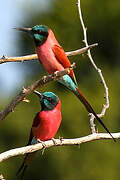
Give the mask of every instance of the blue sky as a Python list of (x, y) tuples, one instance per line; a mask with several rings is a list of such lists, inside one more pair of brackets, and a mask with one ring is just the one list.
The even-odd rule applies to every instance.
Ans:
[[(22, 18), (22, 17), (17, 14), (20, 14), (20, 10), (17, 5), (17, 1), (15, 1), (7, 0), (7, 4), (6, 1), (1, 1), (0, 4), (1, 9), (0, 12), (0, 18), (1, 16), (0, 23), (0, 58), (4, 54), (8, 56), (10, 56), (14, 55), (14, 51), (17, 51), (17, 47), (15, 45), (15, 41), (16, 35), (13, 30), (12, 27), (19, 24), (19, 23)], [(13, 63), (6, 63), (8, 64), (4, 64), (0, 65), (0, 89), (1, 95), (5, 94), (6, 95), (10, 95), (11, 91), (12, 93), (13, 88), (16, 88), (17, 84), (21, 82), (21, 77), (17, 83), (15, 83), (15, 77), (20, 75), (19, 69), (15, 71), (15, 67)]]
[[(31, 10), (31, 6), (34, 12), (34, 9), (40, 11), (44, 11), (49, 7), (50, 3), (51, 0), (45, 0), (47, 1), (41, 0), (25, 0), (7, 0), (5, 1), (0, 1), (0, 27), (0, 57), (4, 56), (3, 55), (3, 54), (9, 56), (17, 56), (15, 55), (19, 54), (19, 46), (17, 45), (16, 44), (18, 36), (18, 35), (13, 28), (14, 27), (18, 27), (24, 22), (24, 18), (30, 15)], [(20, 88), (24, 82), (24, 78), (21, 69), (16, 66), (16, 63), (7, 63), (0, 65), (0, 96), (2, 97), (5, 95), (6, 98), (9, 97), (14, 90)]]

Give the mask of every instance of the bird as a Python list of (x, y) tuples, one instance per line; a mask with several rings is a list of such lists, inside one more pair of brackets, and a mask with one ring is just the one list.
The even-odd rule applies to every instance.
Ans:
[[(66, 55), (64, 50), (57, 40), (53, 32), (50, 28), (45, 25), (36, 25), (31, 28), (13, 28), (17, 30), (26, 32), (30, 34), (34, 41), (35, 45), (36, 52), (38, 57), (38, 59), (45, 69), (49, 74), (52, 74), (57, 71), (61, 71), (65, 69), (66, 68), (70, 67), (71, 64), (67, 56)], [(69, 75), (65, 75), (57, 80), (65, 86), (74, 93), (77, 97), (82, 103), (85, 107), (88, 112), (88, 113), (92, 113), (98, 121), (103, 127), (106, 131), (112, 138), (115, 141), (114, 137), (112, 135), (101, 119), (98, 116), (94, 110), (91, 105), (79, 89), (77, 85), (76, 79), (74, 74), (73, 70), (70, 70), (70, 74)]]
[[(50, 140), (52, 139), (54, 143), (56, 143), (55, 142), (54, 138), (60, 126), (62, 118), (61, 111), (61, 104), (60, 100), (57, 95), (56, 95), (52, 92), (47, 92), (41, 93), (37, 91), (34, 91), (35, 94), (39, 97), (41, 106), (41, 111), (37, 113), (33, 121), (33, 122), (29, 138), (27, 146), (28, 145), (30, 145), (35, 144), (39, 142), (41, 142), (44, 148), (45, 148), (44, 141)], [(22, 164), (18, 170), (16, 174), (21, 176), (22, 179), (27, 167), (28, 167), (30, 162), (31, 162), (35, 152), (31, 153), (27, 153)]]

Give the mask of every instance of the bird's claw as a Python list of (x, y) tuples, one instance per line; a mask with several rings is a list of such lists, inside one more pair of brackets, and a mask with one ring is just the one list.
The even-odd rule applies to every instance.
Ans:
[(56, 76), (58, 76), (58, 72), (60, 71), (55, 71), (54, 74)]
[(64, 137), (59, 136), (59, 139), (62, 144), (63, 138)]
[(52, 140), (54, 145), (57, 145), (57, 143), (55, 139), (54, 138), (50, 139)]
[(44, 154), (46, 147), (46, 143), (45, 145), (44, 141), (42, 141), (39, 139), (37, 139), (38, 142), (42, 144), (43, 148), (42, 149), (42, 156)]

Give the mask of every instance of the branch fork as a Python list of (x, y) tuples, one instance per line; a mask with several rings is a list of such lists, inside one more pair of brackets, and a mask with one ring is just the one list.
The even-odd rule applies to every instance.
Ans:
[[(106, 111), (109, 107), (109, 101), (108, 92), (108, 88), (107, 86), (101, 70), (101, 69), (98, 68), (95, 63), (91, 54), (90, 49), (88, 49), (87, 54), (90, 61), (95, 70), (97, 71), (102, 83), (105, 90), (105, 94), (104, 99), (105, 97), (105, 103), (107, 104), (103, 105), (103, 107), (100, 114), (98, 114), (97, 113), (98, 117), (103, 117), (105, 115)], [(88, 47), (87, 32), (87, 28), (85, 26), (82, 15), (81, 9), (81, 5), (80, 0), (78, 0), (78, 6), (79, 16), (81, 24), (83, 31), (84, 40), (82, 41), (84, 42), (86, 47)], [(95, 133), (96, 132), (95, 127), (94, 120), (95, 118), (93, 114), (91, 114), (90, 119), (90, 124), (92, 133)]]

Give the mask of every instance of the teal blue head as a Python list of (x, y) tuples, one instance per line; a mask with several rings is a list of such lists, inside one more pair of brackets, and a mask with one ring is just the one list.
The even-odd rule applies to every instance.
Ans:
[(55, 108), (59, 101), (59, 99), (55, 94), (51, 92), (39, 93), (38, 91), (34, 91), (35, 94), (39, 96), (40, 100), (40, 105), (41, 103), (42, 110), (48, 111), (49, 110), (53, 110)]
[(48, 27), (44, 25), (37, 25), (35, 26), (31, 27), (33, 28), (14, 28), (17, 30), (23, 31), (29, 33), (33, 38), (36, 45), (37, 46), (39, 46), (43, 44), (46, 40), (48, 36)]

